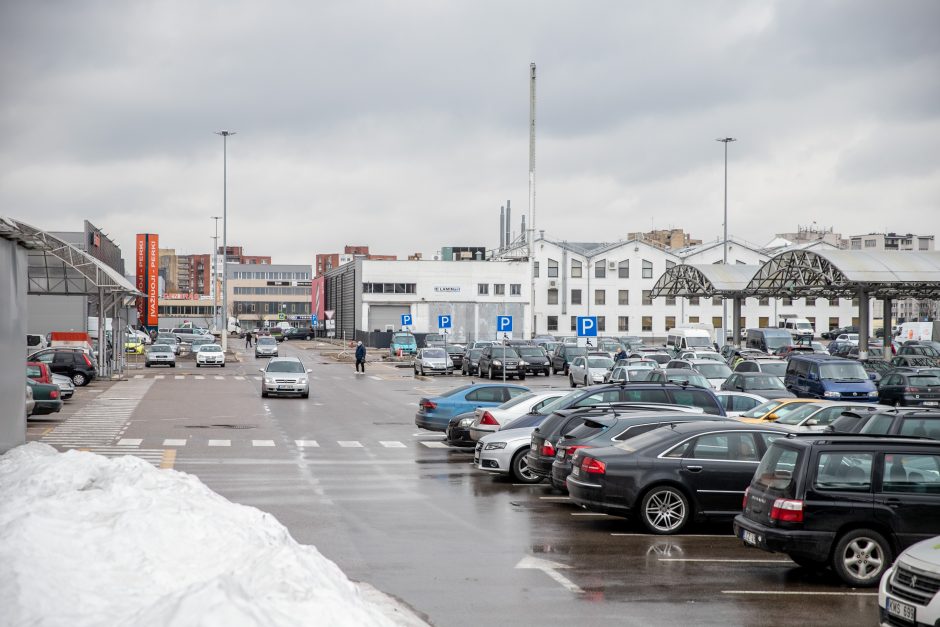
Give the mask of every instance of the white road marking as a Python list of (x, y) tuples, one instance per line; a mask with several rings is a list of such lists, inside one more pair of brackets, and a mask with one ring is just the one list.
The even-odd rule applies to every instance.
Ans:
[(707, 558), (658, 558), (662, 562), (692, 562), (715, 563), (771, 563), (796, 564), (788, 559), (739, 559)]
[(722, 590), (723, 594), (760, 595), (788, 595), (811, 596), (877, 596), (878, 592), (864, 592), (828, 591), (787, 591), (771, 590), (763, 591), (741, 590)]
[(338, 441), (338, 443), (341, 447), (348, 448), (358, 448), (364, 446), (360, 442), (356, 441)]
[(215, 375), (214, 378), (216, 380), (224, 380), (224, 377), (219, 375)]
[(226, 447), (231, 446), (231, 440), (215, 439), (210, 439), (208, 442), (208, 446), (213, 447), (211, 446), (215, 446)]
[(445, 442), (439, 441), (421, 441), (420, 443), (426, 447), (431, 448), (449, 448)]
[(556, 571), (559, 569), (566, 569), (571, 567), (560, 563), (540, 558), (525, 555), (515, 567), (517, 569), (534, 569), (543, 571), (543, 572), (570, 592), (581, 595), (584, 591), (570, 580)]
[(140, 374), (133, 375), (135, 379), (140, 379), (144, 378), (144, 375)]
[(197, 380), (204, 380), (205, 378), (205, 376), (201, 375), (196, 375), (193, 377)]
[(236, 375), (234, 378), (237, 380), (245, 381), (245, 377), (240, 375)]
[(315, 440), (295, 440), (295, 445), (301, 448), (312, 448), (319, 447), (319, 443)]
[(274, 447), (275, 445), (274, 440), (252, 440), (252, 446), (261, 447)]
[(122, 446), (140, 446), (142, 442), (142, 439), (124, 438), (117, 442), (117, 445)]
[(380, 377), (375, 375), (370, 375), (369, 379), (370, 378), (374, 380), (380, 381), (384, 380)]
[(153, 378), (161, 380), (165, 379), (165, 375), (157, 375)]
[(399, 441), (380, 441), (380, 443), (383, 447), (390, 448), (405, 448), (406, 446), (405, 444)]
[(175, 375), (174, 378), (175, 380), (179, 380), (184, 379), (184, 376), (182, 375)]
[(256, 381), (261, 381), (262, 377), (260, 376), (255, 376), (252, 378)]
[(185, 446), (187, 443), (187, 439), (165, 439), (162, 446)]

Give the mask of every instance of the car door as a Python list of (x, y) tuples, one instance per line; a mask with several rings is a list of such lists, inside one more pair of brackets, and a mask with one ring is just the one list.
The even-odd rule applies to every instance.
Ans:
[(695, 438), (682, 461), (679, 472), (683, 482), (694, 493), (698, 510), (710, 514), (733, 514), (740, 511), (744, 492), (749, 484), (760, 461), (759, 447), (751, 431), (725, 431), (701, 434)]
[(455, 414), (468, 412), (478, 407), (487, 407), (499, 405), (508, 400), (508, 394), (505, 386), (487, 386), (473, 390), (466, 394), (464, 402), (459, 405)]
[(740, 377), (738, 374), (733, 374), (724, 381), (720, 387), (722, 390), (733, 391), (738, 390), (739, 383)]
[(914, 450), (884, 453), (881, 457), (881, 488), (873, 495), (876, 517), (891, 528), (902, 549), (916, 542), (937, 535), (937, 522), (940, 518), (940, 452), (927, 452)]
[(569, 375), (576, 383), (583, 382), (585, 370), (585, 358), (579, 356), (572, 361), (569, 367)]
[(898, 382), (902, 377), (898, 374), (891, 374), (883, 379), (879, 388), (879, 398), (882, 403), (889, 404), (894, 404), (894, 401), (897, 397)]
[(74, 364), (74, 354), (70, 351), (57, 351), (54, 355), (50, 368), (53, 373), (59, 374), (70, 377)]

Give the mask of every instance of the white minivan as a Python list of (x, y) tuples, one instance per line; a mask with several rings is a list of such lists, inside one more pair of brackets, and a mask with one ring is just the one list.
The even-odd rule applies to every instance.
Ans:
[(667, 349), (671, 351), (676, 355), (683, 351), (714, 351), (713, 341), (709, 332), (705, 329), (687, 328), (675, 328), (668, 331), (667, 338)]
[(795, 338), (803, 338), (810, 341), (815, 338), (815, 331), (809, 319), (793, 317), (781, 319), (778, 323), (778, 328), (788, 329)]

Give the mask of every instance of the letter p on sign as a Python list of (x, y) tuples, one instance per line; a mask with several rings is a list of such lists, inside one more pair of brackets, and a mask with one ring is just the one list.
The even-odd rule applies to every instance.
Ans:
[(594, 316), (589, 316), (587, 317), (577, 317), (577, 329), (579, 337), (597, 337), (597, 318)]

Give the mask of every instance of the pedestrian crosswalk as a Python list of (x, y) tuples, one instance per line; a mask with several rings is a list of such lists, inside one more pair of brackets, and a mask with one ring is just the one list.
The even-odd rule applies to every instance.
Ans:
[[(136, 454), (137, 449), (158, 447), (180, 449), (191, 449), (203, 447), (222, 448), (283, 448), (292, 446), (301, 449), (364, 449), (371, 448), (394, 449), (407, 449), (412, 446), (402, 441), (370, 441), (348, 440), (324, 441), (305, 439), (299, 439), (291, 441), (282, 441), (271, 439), (242, 439), (194, 437), (184, 438), (144, 437), (140, 438), (119, 438), (115, 444), (96, 444), (72, 445), (68, 448), (106, 448)], [(411, 445), (419, 445), (429, 448), (449, 448), (446, 443), (436, 440), (430, 441), (415, 441)]]
[(131, 416), (146, 393), (153, 384), (153, 380), (137, 380), (113, 387), (102, 394), (77, 411), (42, 437), (40, 441), (63, 449), (105, 447), (117, 445), (121, 447), (138, 446), (142, 443), (135, 440), (135, 444), (120, 444)]

